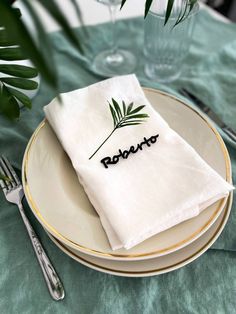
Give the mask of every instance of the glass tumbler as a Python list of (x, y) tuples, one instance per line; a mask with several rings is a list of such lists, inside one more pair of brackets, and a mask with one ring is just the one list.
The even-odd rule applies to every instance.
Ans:
[(184, 6), (185, 0), (175, 0), (171, 15), (166, 25), (164, 25), (165, 19), (167, 0), (162, 1), (154, 0), (151, 8), (145, 20), (144, 33), (144, 46), (145, 66), (144, 70), (147, 77), (161, 83), (168, 83), (178, 78), (181, 73), (184, 61), (189, 51), (190, 44), (197, 13), (199, 9), (198, 3), (195, 4), (188, 16), (181, 21), (178, 25), (174, 26)]

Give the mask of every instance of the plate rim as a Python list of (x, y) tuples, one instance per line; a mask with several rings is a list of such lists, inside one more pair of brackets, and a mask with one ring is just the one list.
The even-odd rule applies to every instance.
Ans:
[[(86, 247), (71, 240), (64, 236), (46, 221), (40, 212), (31, 194), (27, 179), (29, 154), (31, 147), (40, 131), (45, 125), (47, 120), (44, 118), (33, 133), (26, 147), (22, 164), (22, 180), (26, 198), (32, 211), (40, 223), (52, 234), (60, 241), (64, 242), (65, 244), (82, 252), (83, 253), (98, 257), (102, 257), (107, 259), (128, 260), (135, 260), (146, 259), (169, 254), (188, 245), (194, 241), (210, 228), (219, 216), (227, 201), (228, 197), (226, 197), (221, 200), (219, 205), (208, 221), (190, 236), (179, 242), (164, 249), (144, 253), (134, 254), (127, 254), (107, 253)], [(222, 138), (214, 126), (206, 116), (196, 109), (182, 100), (170, 94), (157, 89), (142, 87), (143, 90), (159, 94), (174, 99), (175, 101), (191, 110), (199, 116), (213, 132), (219, 143), (224, 156), (226, 171), (226, 178), (227, 182), (231, 182), (231, 166), (229, 154)]]
[[(233, 192), (230, 193), (225, 209), (224, 207), (225, 212), (223, 216), (220, 224), (214, 233), (208, 241), (199, 249), (188, 257), (183, 260), (169, 266), (153, 270), (137, 271), (130, 271), (120, 270), (109, 268), (104, 266), (98, 265), (94, 262), (88, 261), (83, 257), (77, 255), (68, 248), (51, 234), (47, 230), (46, 232), (53, 243), (63, 252), (71, 258), (80, 263), (90, 268), (104, 273), (111, 274), (116, 276), (131, 277), (147, 277), (152, 276), (159, 275), (173, 271), (185, 266), (195, 260), (207, 251), (213, 244), (218, 238), (224, 229), (229, 218), (232, 207), (233, 199)], [(190, 246), (193, 242), (189, 244)], [(120, 262), (125, 262), (124, 260)]]

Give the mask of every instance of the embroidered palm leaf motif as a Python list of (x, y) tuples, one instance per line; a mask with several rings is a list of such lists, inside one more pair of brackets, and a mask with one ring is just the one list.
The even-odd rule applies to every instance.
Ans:
[(120, 106), (116, 100), (112, 98), (112, 102), (108, 102), (110, 111), (112, 116), (114, 128), (108, 136), (102, 143), (89, 158), (90, 160), (105, 143), (111, 136), (114, 132), (120, 128), (128, 126), (132, 126), (141, 124), (146, 121), (146, 120), (149, 116), (145, 113), (140, 113), (140, 111), (146, 106), (142, 105), (135, 108), (134, 109), (134, 104), (133, 102), (131, 103), (127, 106), (123, 100), (121, 105)]

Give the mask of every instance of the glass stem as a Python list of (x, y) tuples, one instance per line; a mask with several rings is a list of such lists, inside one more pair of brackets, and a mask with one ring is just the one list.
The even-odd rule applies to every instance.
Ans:
[(117, 5), (109, 4), (109, 9), (111, 24), (111, 53), (115, 55), (118, 49), (117, 43), (116, 40), (116, 19)]

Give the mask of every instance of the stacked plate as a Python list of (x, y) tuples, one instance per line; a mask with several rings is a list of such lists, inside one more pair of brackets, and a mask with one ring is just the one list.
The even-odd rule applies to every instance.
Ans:
[[(35, 131), (27, 146), (23, 162), (23, 183), (26, 197), (33, 212), (39, 221), (48, 233), (53, 242), (64, 252), (81, 263), (97, 270), (117, 275), (135, 277), (156, 275), (174, 270), (189, 263), (201, 255), (211, 246), (221, 233), (228, 219), (232, 203), (232, 195), (217, 202), (205, 210), (198, 216), (184, 222), (149, 239), (129, 250), (124, 249), (112, 251), (98, 216), (89, 201), (67, 156), (54, 133), (45, 119)], [(160, 91), (144, 88), (144, 92), (152, 105), (166, 120), (172, 128), (178, 132), (187, 142), (191, 144), (202, 157), (212, 167), (224, 178), (231, 183), (231, 168), (229, 156), (223, 141), (216, 130), (203, 115), (176, 98)], [(171, 188), (169, 192), (171, 197)]]

